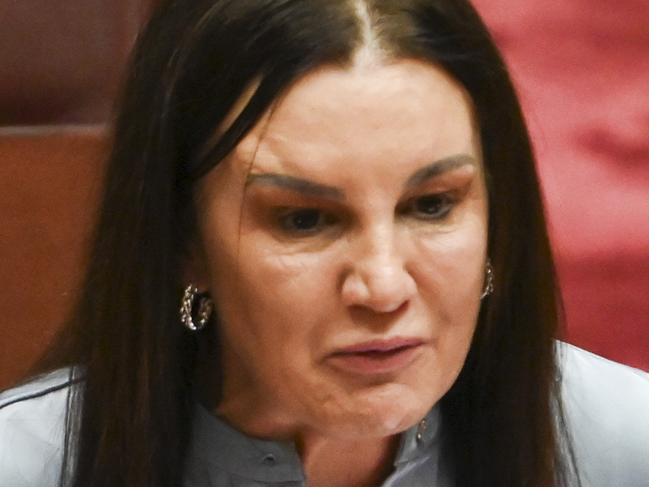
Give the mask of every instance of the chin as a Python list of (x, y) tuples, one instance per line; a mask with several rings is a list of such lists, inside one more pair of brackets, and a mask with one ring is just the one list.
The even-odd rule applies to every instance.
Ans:
[(344, 409), (340, 410), (336, 416), (330, 429), (337, 436), (343, 436), (348, 438), (375, 437), (385, 437), (401, 433), (418, 423), (430, 410), (436, 402), (428, 396), (424, 397), (420, 392), (401, 384), (391, 384), (373, 387), (369, 392), (357, 393)]

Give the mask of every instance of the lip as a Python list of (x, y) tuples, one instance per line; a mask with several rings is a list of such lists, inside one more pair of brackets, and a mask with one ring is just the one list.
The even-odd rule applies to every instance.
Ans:
[(394, 373), (408, 367), (419, 355), (424, 345), (424, 340), (417, 338), (395, 338), (386, 340), (375, 340), (352, 345), (337, 350), (328, 357), (330, 364), (336, 368), (345, 372), (363, 375), (370, 375)]
[(380, 339), (359, 343), (336, 350), (332, 355), (343, 354), (350, 354), (372, 352), (390, 352), (402, 348), (411, 347), (423, 344), (424, 340), (414, 337), (396, 337), (388, 339)]

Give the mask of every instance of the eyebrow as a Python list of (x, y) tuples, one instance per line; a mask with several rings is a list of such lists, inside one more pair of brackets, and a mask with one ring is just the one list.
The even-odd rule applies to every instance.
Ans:
[(429, 180), (446, 173), (468, 165), (477, 166), (477, 162), (475, 158), (468, 154), (458, 154), (441, 159), (418, 170), (409, 178), (405, 185), (406, 189), (410, 189), (419, 185)]
[(246, 187), (254, 183), (264, 185), (269, 185), (291, 190), (306, 196), (318, 197), (342, 201), (346, 198), (344, 192), (338, 188), (287, 175), (275, 173), (260, 173), (256, 174), (249, 174), (246, 183)]
[[(288, 175), (276, 173), (250, 173), (246, 181), (246, 187), (255, 184), (274, 186), (290, 190), (306, 196), (317, 197), (342, 201), (346, 198), (343, 190), (335, 187)], [(476, 161), (473, 156), (466, 154), (460, 154), (447, 157), (434, 162), (416, 171), (406, 182), (405, 189), (410, 189), (450, 171), (469, 165), (477, 165)]]

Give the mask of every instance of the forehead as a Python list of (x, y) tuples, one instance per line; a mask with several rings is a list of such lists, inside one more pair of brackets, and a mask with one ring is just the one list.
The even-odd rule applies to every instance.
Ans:
[(360, 66), (345, 69), (337, 67), (322, 67), (302, 78), (279, 100), (273, 110), (241, 143), (235, 152), (235, 160), (251, 162), (254, 158), (254, 167), (262, 170), (317, 171), (321, 169), (325, 171), (347, 170), (351, 160), (357, 165), (400, 161), (406, 166), (428, 163), (454, 154), (467, 153), (479, 157), (470, 99), (464, 89), (442, 69), (431, 64), (413, 60), (400, 60), (394, 62)]

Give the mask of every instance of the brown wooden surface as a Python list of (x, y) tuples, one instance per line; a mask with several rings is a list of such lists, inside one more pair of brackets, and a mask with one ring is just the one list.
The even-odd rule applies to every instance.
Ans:
[(21, 377), (43, 350), (65, 318), (78, 287), (103, 168), (104, 143), (102, 126), (108, 122), (128, 55), (140, 26), (147, 16), (152, 0), (22, 0), (0, 2), (0, 178), (0, 385), (2, 389)]
[(102, 123), (108, 118), (121, 78), (125, 62), (139, 27), (144, 19), (150, 0), (20, 0), (0, 2), (0, 126), (47, 124)]
[(65, 127), (52, 127), (0, 129), (0, 284), (0, 317), (2, 317), (0, 347), (0, 389), (4, 388), (27, 371), (61, 324), (77, 291), (84, 264), (84, 256), (101, 186), (105, 148), (104, 129), (99, 126), (85, 126)]

